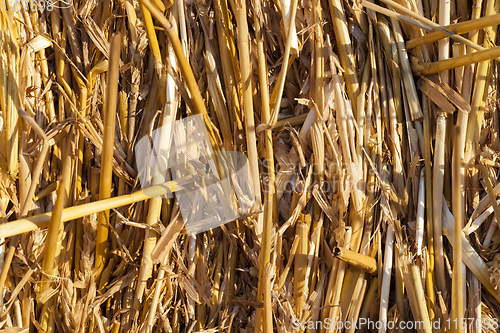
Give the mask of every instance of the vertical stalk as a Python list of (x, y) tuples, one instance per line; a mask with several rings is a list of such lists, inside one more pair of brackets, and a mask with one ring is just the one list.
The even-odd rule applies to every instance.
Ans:
[[(331, 294), (330, 302), (325, 302), (325, 305), (332, 305), (332, 308), (325, 313), (329, 314), (326, 316), (335, 324), (339, 319), (340, 298), (342, 286), (344, 282), (345, 273), (347, 265), (346, 261), (339, 261), (338, 264), (338, 269), (335, 271), (332, 270), (329, 285), (331, 284), (333, 287)], [(351, 238), (352, 234), (351, 227), (346, 227), (345, 232), (343, 248), (348, 249), (350, 248)], [(333, 333), (336, 327), (337, 326), (333, 325), (325, 331), (328, 333)]]
[(394, 228), (392, 225), (388, 225), (386, 236), (385, 245), (385, 252), (383, 270), (382, 280), (381, 295), (380, 294), (381, 299), (379, 313), (379, 320), (382, 324), (380, 329), (377, 331), (380, 333), (385, 333), (387, 326), (387, 316), (389, 308), (388, 306), (389, 302), (390, 284), (393, 259), (394, 233)]
[(222, 271), (223, 257), (224, 248), (221, 246), (218, 251), (215, 270), (213, 276), (212, 296), (211, 301), (211, 306), (208, 319), (209, 319), (208, 328), (215, 328), (217, 323), (216, 318), (219, 301)]
[[(291, 50), (293, 37), (293, 30), (295, 26), (295, 21), (298, 4), (298, 0), (293, 0), (291, 8), (292, 9), (289, 21), (288, 29), (285, 30), (288, 31), (286, 40), (285, 49), (283, 57), (283, 60), (277, 82), (272, 92), (271, 99), (271, 103), (272, 113), (270, 123), (271, 126), (275, 124), (277, 120), (279, 111), (281, 104), (281, 99), (286, 80), (287, 72), (291, 64), (290, 57)], [(291, 58), (294, 59), (294, 56)]]
[[(379, 283), (378, 278), (375, 277), (371, 282), (370, 286), (367, 292), (366, 293), (365, 299), (361, 308), (359, 318), (370, 318), (370, 309), (378, 296), (378, 287)], [(360, 326), (360, 330), (361, 329), (365, 326)]]
[[(464, 191), (463, 186), (465, 176), (463, 167), (464, 153), (464, 147), (466, 136), (466, 129), (464, 126), (465, 112), (459, 110), (458, 120), (456, 125), (455, 132), (458, 138), (455, 138), (455, 144), (453, 153), (452, 170), (452, 177), (453, 195), (452, 199), (453, 209), (453, 214), (455, 218), (455, 230), (453, 258), (452, 297), (451, 315), (452, 323), (461, 323), (464, 316), (463, 271), (462, 257), (463, 213), (463, 195)], [(452, 325), (451, 332), (460, 333), (464, 331), (460, 325)]]
[[(343, 158), (347, 167), (348, 173), (351, 177), (354, 184), (358, 184), (358, 182), (362, 180), (362, 170), (359, 166), (355, 152), (355, 147), (351, 148), (350, 144), (349, 137), (353, 137), (354, 133), (350, 132), (347, 124), (348, 116), (341, 88), (339, 76), (334, 73), (332, 80), (334, 86), (336, 111), (337, 113), (336, 120), (338, 127), (343, 155)], [(364, 200), (364, 193), (355, 185), (351, 193), (353, 206), (351, 213), (352, 241), (351, 248), (357, 252), (361, 243), (364, 219), (364, 213), (362, 208), (362, 204)]]
[(418, 203), (417, 212), (416, 231), (416, 235), (417, 255), (421, 256), (422, 252), (423, 236), (424, 232), (424, 228), (425, 198), (425, 177), (424, 179), (425, 172), (425, 168), (422, 168), (420, 178), (418, 191), (418, 198), (417, 205)]
[(165, 72), (158, 43), (158, 41), (150, 10), (145, 5), (143, 1), (139, 1), (139, 7), (142, 15), (147, 37), (152, 54), (154, 58), (154, 65), (156, 73), (158, 77), (158, 84), (160, 93), (159, 95), (163, 105), (165, 103), (166, 95), (166, 83)]
[[(140, 0), (140, 3), (142, 3), (160, 23), (165, 29), (165, 31), (168, 35), (178, 62), (178, 64), (184, 77), (186, 84), (189, 90), (196, 113), (203, 115), (211, 143), (214, 151), (218, 151), (218, 143), (215, 136), (214, 130), (205, 105), (191, 67), (187, 59), (177, 32), (173, 25), (153, 3), (149, 0)], [(256, 157), (253, 163), (257, 163)], [(245, 25), (247, 31), (248, 33), (248, 29)], [(250, 94), (251, 96), (251, 91), (249, 89)], [(249, 109), (253, 109), (253, 106)], [(258, 164), (257, 167), (258, 172)]]
[[(51, 286), (54, 276), (57, 276), (60, 251), (61, 251), (61, 237), (64, 226), (61, 218), (63, 210), (69, 196), (69, 190), (71, 182), (71, 172), (73, 141), (71, 133), (71, 138), (66, 142), (63, 165), (62, 179), (59, 187), (57, 191), (57, 200), (51, 218), (48, 229), (46, 244), (43, 257), (42, 269), (44, 273), (41, 277), (44, 282), (41, 286), (41, 292), (47, 291)], [(40, 323), (43, 330), (50, 332), (55, 332), (54, 321), (55, 312), (51, 314), (50, 310), (55, 301), (53, 296), (43, 305), (40, 317)]]
[[(48, 63), (47, 59), (45, 55), (45, 49), (41, 49), (36, 56), (40, 64), (41, 76), (44, 88), (49, 84), (49, 74)], [(54, 105), (54, 98), (51, 90), (48, 90), (45, 94), (46, 111), (47, 117), (49, 122), (56, 120), (56, 117)], [(42, 19), (44, 23), (40, 24), (40, 30), (38, 25), (34, 24), (34, 30), (37, 32), (47, 33), (46, 22), (45, 24), (45, 19)]]
[(429, 103), (426, 96), (422, 96), (422, 108), (424, 117), (423, 120), (424, 142), (424, 163), (425, 170), (429, 170), (425, 174), (425, 187), (426, 221), (427, 243), (428, 257), (426, 285), (427, 291), (429, 315), (432, 321), (434, 318), (434, 307), (435, 301), (434, 294), (434, 279), (435, 275), (434, 268), (434, 233), (433, 210), (432, 192), (433, 190), (432, 184), (431, 161), (431, 141), (430, 126)]
[[(204, 234), (202, 237), (198, 238), (197, 250), (198, 254), (198, 258), (196, 270), (196, 280), (201, 282), (205, 278), (206, 270), (206, 266), (204, 262), (206, 253), (205, 249), (204, 249), (206, 242), (203, 238)], [(196, 326), (199, 331), (203, 330), (206, 324), (206, 303), (203, 302), (196, 305), (196, 319), (197, 321)]]
[(443, 237), (442, 214), (444, 178), (445, 154), (446, 115), (443, 111), (438, 116), (436, 122), (436, 137), (433, 172), (433, 196), (434, 200), (433, 211), (434, 242), (435, 254), (435, 272), (436, 284), (439, 291), (446, 293), (445, 269), (444, 262)]
[[(476, 204), (479, 200), (479, 194), (478, 187), (474, 187), (474, 183), (478, 185), (478, 177), (477, 170), (474, 165), (474, 161), (476, 152), (476, 148), (480, 133), (480, 129), (484, 115), (484, 100), (487, 93), (486, 89), (491, 73), (490, 69), (491, 59), (477, 64), (475, 82), (472, 94), (471, 107), (471, 111), (469, 115), (467, 129), (465, 151), (465, 161), (471, 170), (469, 173), (471, 176), (469, 180), (473, 185), (468, 186), (471, 190), (470, 196)], [(495, 41), (497, 33), (497, 25), (483, 29), (485, 34), (483, 45), (486, 49), (490, 47), (490, 41)], [(485, 16), (490, 16), (498, 13), (500, 4), (498, 1), (488, 0), (486, 6)]]
[[(228, 28), (229, 18), (225, 16), (228, 14), (227, 9), (227, 3), (223, 0), (218, 0), (214, 2), (215, 10), (215, 16), (221, 61), (224, 81), (224, 85), (226, 89), (226, 95), (230, 119), (231, 124), (237, 124), (239, 130), (242, 131), (243, 127), (239, 116), (240, 114), (240, 105), (236, 75), (235, 74), (235, 67), (233, 64), (233, 59), (231, 50), (231, 46), (234, 46), (234, 42)], [(235, 63), (238, 60), (234, 59)]]
[(251, 174), (253, 179), (253, 183), (255, 199), (254, 210), (261, 206), (260, 184), (259, 180), (258, 155), (256, 142), (256, 138), (254, 114), (252, 88), (249, 38), (247, 20), (246, 0), (236, 0), (236, 17), (238, 33), (239, 58), (240, 62), (242, 89), (242, 107), (245, 120), (245, 127), (248, 156)]
[(392, 17), (391, 22), (393, 26), (394, 35), (398, 49), (399, 54), (399, 58), (401, 66), (402, 76), (407, 98), (410, 108), (410, 112), (412, 120), (416, 120), (421, 118), (423, 116), (416, 89), (411, 69), (408, 55), (403, 37), (403, 35), (399, 21), (393, 18)]
[(405, 188), (405, 182), (403, 164), (403, 158), (401, 150), (402, 143), (401, 145), (400, 137), (398, 131), (398, 124), (396, 111), (394, 103), (394, 98), (392, 89), (392, 85), (390, 83), (390, 78), (389, 73), (390, 72), (386, 71), (386, 78), (388, 101), (389, 128), (390, 138), (390, 146), (392, 158), (393, 168), (393, 185), (395, 188), (396, 192), (399, 196), (403, 195)]
[[(446, 26), (450, 24), (451, 0), (439, 0), (439, 17), (438, 21), (441, 26)], [(438, 41), (438, 60), (444, 60), (449, 59), (450, 47), (450, 38), (444, 38)], [(440, 73), (440, 75), (442, 81), (447, 84), (449, 83), (449, 71), (444, 71)]]
[[(268, 129), (264, 131), (266, 167), (268, 174), (268, 183), (264, 185), (264, 221), (261, 250), (260, 253), (260, 263), (257, 301), (262, 302), (266, 296), (264, 285), (267, 281), (264, 272), (264, 267), (266, 270), (271, 257), (273, 221), (277, 212), (275, 192), (275, 175), (272, 130)], [(255, 9), (256, 13), (254, 23), (257, 42), (259, 82), (262, 110), (262, 119), (263, 123), (269, 123), (271, 116), (268, 83), (268, 74), (265, 54), (263, 33), (261, 20), (263, 16), (261, 0), (255, 0)], [(272, 309), (268, 307), (270, 303), (264, 302), (263, 315), (260, 309), (257, 310), (255, 327), (256, 332), (261, 329), (260, 318), (264, 317), (264, 331), (272, 330), (272, 315), (269, 320), (269, 312), (272, 314)], [(270, 321), (271, 326), (267, 326)]]
[[(442, 208), (443, 202), (442, 197), (445, 179), (444, 178), (445, 172), (444, 168), (446, 163), (445, 156), (446, 134), (446, 122), (442, 116), (443, 113), (439, 113), (436, 125), (436, 146), (434, 172), (434, 198), (435, 202), (434, 219), (435, 224), (434, 229), (436, 251), (436, 264), (437, 286), (440, 291), (444, 293), (446, 289), (446, 284), (444, 274), (443, 254), (444, 255), (442, 236)], [(439, 14), (438, 23), (443, 26), (450, 24), (451, 0), (439, 0)], [(449, 59), (450, 47), (450, 38), (444, 38), (438, 42), (438, 60), (444, 60)], [(443, 71), (439, 73), (441, 81), (449, 85), (449, 71)]]
[(310, 215), (300, 215), (296, 225), (296, 234), (299, 240), (299, 244), (295, 255), (294, 264), (294, 290), (295, 314), (297, 318), (301, 319), (303, 310), (305, 303), (305, 289), (308, 287), (305, 285), (307, 261), (307, 257), (309, 241), (308, 236), (308, 221), (310, 224)]
[(264, 269), (264, 285), (263, 289), (264, 295), (264, 305), (265, 309), (264, 314), (264, 332), (273, 332), (272, 304), (272, 285), (273, 271), (271, 263), (267, 263)]
[(343, 6), (340, 0), (329, 0), (330, 13), (332, 17), (332, 21), (338, 48), (340, 61), (344, 70), (344, 79), (346, 84), (347, 92), (352, 103), (354, 110), (357, 110), (356, 105), (359, 92), (359, 86), (354, 56), (351, 45), (352, 45), (347, 25), (347, 22)]
[[(405, 295), (404, 276), (402, 271), (403, 261), (403, 255), (401, 247), (399, 245), (395, 245), (394, 248), (395, 256), (394, 260), (395, 272), (395, 291), (396, 303), (397, 307), (400, 312), (400, 321), (404, 321), (408, 320), (408, 315), (405, 311), (404, 303)], [(400, 333), (404, 333), (404, 330), (400, 327), (398, 327), (397, 332)], [(425, 304), (421, 305), (425, 308)]]
[[(168, 153), (172, 142), (171, 134), (168, 131), (168, 124), (174, 122), (177, 116), (176, 86), (173, 78), (168, 74), (166, 78), (166, 96), (165, 103), (163, 107), (164, 111), (161, 123), (156, 133), (160, 138), (158, 147), (159, 153), (166, 156), (158, 157), (158, 161), (162, 158), (169, 159)], [(138, 283), (134, 300), (134, 308), (140, 307), (148, 279), (152, 276), (153, 265), (151, 254), (157, 242), (157, 233), (153, 230), (147, 228), (145, 235), (140, 268), (138, 278)], [(150, 226), (154, 226), (158, 224), (163, 204), (163, 199), (159, 197), (150, 198), (148, 209), (146, 224)], [(168, 55), (168, 60), (173, 68), (177, 70), (177, 63), (175, 59), (173, 46), (170, 43), (167, 48)], [(169, 180), (164, 175), (156, 173), (153, 177), (153, 186)], [(172, 24), (172, 32), (177, 34), (177, 24)], [(155, 312), (157, 309), (151, 309), (150, 312)]]
[[(473, 82), (472, 78), (475, 66), (475, 64), (470, 64), (472, 65), (465, 66), (464, 73), (464, 78), (461, 91), (464, 98), (467, 103), (470, 103), (471, 96), (472, 92)], [(483, 0), (474, 0), (473, 3), (471, 20), (479, 19), (481, 15), (482, 4)], [(477, 44), (480, 31), (476, 30), (469, 32), (468, 39), (472, 42)], [(476, 52), (476, 50), (471, 47), (467, 47), (468, 53)]]
[[(114, 146), (115, 128), (118, 92), (119, 68), (121, 41), (121, 33), (117, 33), (112, 36), (109, 66), (107, 83), (108, 83), (105, 103), (104, 108), (104, 128), (103, 148), (101, 160), (101, 166), (99, 199), (102, 200), (111, 197), (112, 167)], [(95, 267), (99, 277), (105, 266), (107, 247), (109, 219), (109, 210), (98, 214), (98, 220), (96, 244), (96, 248)]]
[[(324, 134), (322, 125), (324, 114), (324, 58), (323, 35), (319, 22), (321, 22), (321, 5), (320, 1), (314, 0), (312, 2), (314, 20), (316, 23), (314, 32), (314, 71), (315, 75), (314, 94), (315, 105), (316, 111), (315, 116), (315, 120), (311, 128), (311, 139), (314, 158), (315, 180), (320, 186), (323, 182), (324, 176), (325, 150)], [(313, 203), (313, 230), (315, 230), (321, 215), (321, 209), (316, 201)]]
[(408, 271), (412, 285), (413, 292), (415, 300), (416, 309), (418, 320), (423, 321), (424, 324), (421, 330), (424, 333), (432, 333), (431, 325), (431, 321), (429, 315), (425, 306), (425, 295), (423, 291), (422, 283), (418, 266), (416, 265), (410, 265)]
[[(25, 203), (21, 207), (21, 217), (25, 217), (28, 213), (31, 207), (31, 203), (36, 189), (39, 183), (42, 171), (49, 148), (48, 138), (46, 136), (44, 132), (31, 117), (19, 109), (19, 114), (23, 117), (24, 121), (31, 125), (33, 130), (43, 139), (43, 145), (32, 173), (32, 180), (26, 195)], [(0, 274), (0, 294), (3, 289), (14, 254), (19, 241), (19, 234), (11, 238), (8, 249), (1, 266), (2, 270)], [(0, 299), (2, 299), (1, 294)]]

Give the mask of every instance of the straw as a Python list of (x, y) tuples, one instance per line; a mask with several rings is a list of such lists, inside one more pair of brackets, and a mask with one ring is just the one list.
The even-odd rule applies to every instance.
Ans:
[[(61, 250), (61, 241), (60, 236), (63, 230), (62, 212), (68, 200), (71, 181), (71, 173), (72, 155), (71, 153), (74, 149), (72, 139), (65, 143), (63, 167), (64, 172), (61, 177), (61, 185), (58, 189), (57, 193), (58, 199), (51, 215), (47, 236), (47, 246), (44, 252), (42, 267), (43, 272), (42, 279), (41, 292), (43, 293), (52, 287), (51, 280), (57, 276), (57, 268), (59, 263)], [(55, 317), (51, 315), (49, 310), (54, 302), (53, 297), (44, 304), (40, 317), (41, 327), (47, 331), (54, 331), (55, 323)]]
[(172, 25), (154, 5), (148, 0), (141, 0), (140, 3), (144, 5), (158, 21), (162, 24), (170, 39), (182, 73), (184, 77), (194, 104), (196, 112), (203, 115), (211, 142), (214, 147), (217, 147), (215, 136), (211, 122), (208, 117), (208, 114), (205, 105), (198, 87), (192, 70), (187, 60), (177, 33)]
[[(394, 8), (415, 19), (420, 21), (425, 24), (429, 26), (436, 31), (439, 31), (456, 40), (460, 42), (477, 50), (481, 50), (482, 51), (486, 49), (476, 44), (465, 38), (444, 28), (443, 25), (438, 24), (411, 11), (395, 2), (391, 0), (380, 0), (384, 3)], [(449, 21), (445, 21), (444, 25), (448, 25)], [(440, 11), (441, 11), (446, 8), (444, 8)]]
[[(108, 85), (106, 104), (104, 118), (105, 129), (104, 133), (102, 159), (101, 161), (102, 169), (100, 177), (100, 183), (99, 200), (111, 198), (112, 167), (116, 114), (117, 106), (118, 84), (118, 76), (121, 39), (121, 34), (113, 34), (111, 45), (110, 63), (107, 77)], [(98, 224), (96, 246), (96, 255), (95, 264), (99, 276), (104, 268), (106, 259), (108, 233), (109, 219), (109, 211), (106, 210), (98, 215)]]
[[(497, 45), (499, 1), (350, 1), (193, 1), (125, 0), (121, 5), (107, 0), (99, 2), (45, 2), (0, 4), (0, 234), (0, 306), (0, 331), (85, 331), (112, 332), (260, 332), (355, 333), (371, 330), (404, 333), (399, 323), (426, 323), (414, 331), (427, 333), (449, 322), (499, 320), (498, 218), (500, 127), (498, 105)], [(164, 153), (171, 144), (165, 124), (200, 114), (211, 144), (187, 142), (189, 153), (175, 155), (177, 162), (184, 158), (204, 175), (197, 152), (209, 150), (220, 156), (208, 168), (216, 168), (224, 187), (216, 193), (219, 200), (229, 200), (234, 220), (195, 235), (186, 234), (193, 222), (208, 227), (221, 207), (202, 176), (182, 174)], [(145, 186), (142, 177), (156, 164), (167, 173)], [(238, 171), (224, 164), (221, 151), (237, 156)], [(154, 147), (153, 156), (144, 169), (142, 142)], [(171, 137), (179, 154), (185, 137), (181, 128)], [(360, 327), (363, 320), (387, 321), (385, 327)], [(205, 201), (214, 202), (207, 213), (196, 215)], [(235, 176), (248, 178), (243, 183), (235, 182)], [(193, 195), (188, 204), (181, 199)]]
[[(171, 181), (149, 187), (145, 189), (125, 195), (97, 201), (91, 203), (65, 208), (62, 212), (61, 221), (66, 222), (96, 213), (116, 208), (155, 197), (164, 195), (176, 191), (186, 189), (181, 185), (194, 179), (190, 176), (175, 181)], [(48, 226), (52, 213), (51, 212), (20, 219), (0, 225), (0, 232), (4, 237), (8, 237), (24, 233)]]
[[(268, 293), (267, 289), (271, 289), (272, 285), (266, 277), (266, 271), (269, 275), (272, 268), (270, 264), (271, 256), (273, 223), (276, 219), (277, 215), (277, 206), (275, 188), (275, 175), (273, 145), (272, 130), (269, 129), (264, 132), (266, 166), (269, 176), (265, 185), (264, 206), (264, 222), (262, 236), (262, 246), (259, 261), (261, 267), (265, 267), (265, 271), (259, 272), (258, 292), (257, 301), (264, 302), (263, 314), (259, 314), (263, 320), (263, 331), (272, 330), (272, 311), (270, 303), (267, 297)], [(267, 68), (264, 45), (263, 26), (260, 15), (255, 15), (255, 29), (257, 42), (258, 64), (259, 84), (262, 107), (262, 119), (263, 123), (267, 123), (271, 120), (271, 116), (268, 85)], [(258, 13), (262, 14), (262, 9), (260, 0), (256, 0), (255, 9)], [(256, 320), (256, 331), (261, 328), (260, 318), (258, 313)]]
[(371, 274), (373, 274), (377, 271), (377, 267), (376, 260), (369, 256), (345, 249), (344, 249), (338, 247), (333, 250), (335, 257), (352, 265), (358, 268), (360, 268)]
[(280, 72), (278, 79), (278, 83), (275, 87), (272, 94), (271, 100), (272, 112), (269, 124), (269, 126), (273, 127), (278, 119), (278, 114), (280, 109), (281, 103), (281, 98), (285, 84), (288, 68), (289, 70), (290, 56), (292, 46), (292, 42), (296, 37), (293, 32), (295, 29), (295, 23), (296, 11), (298, 3), (298, 0), (292, 0), (290, 18), (288, 19), (289, 23), (287, 30), (287, 35), (285, 49), (282, 66)]
[(328, 1), (337, 43), (338, 47), (340, 61), (343, 69), (345, 71), (343, 76), (346, 83), (346, 87), (349, 97), (353, 104), (353, 109), (356, 109), (356, 103), (359, 92), (359, 86), (356, 67), (354, 59), (354, 54), (352, 50), (351, 43), (344, 11), (341, 1), (335, 0), (330, 0)]
[(436, 137), (440, 139), (436, 141), (433, 169), (433, 196), (434, 200), (433, 209), (433, 236), (435, 255), (435, 271), (436, 283), (438, 290), (445, 294), (446, 291), (445, 272), (443, 255), (444, 251), (443, 247), (442, 226), (442, 207), (447, 204), (443, 202), (442, 197), (444, 185), (444, 156), (445, 142), (444, 142), (446, 127), (446, 117), (445, 113), (440, 113), (437, 118), (436, 123)]
[[(496, 24), (500, 18), (500, 14), (489, 16), (485, 16), (480, 18), (449, 25), (442, 27), (449, 31), (456, 34), (462, 34), (470, 32), (475, 30), (479, 30)], [(412, 39), (406, 42), (407, 49), (411, 49), (419, 46), (431, 43), (450, 35), (442, 31), (435, 31), (424, 35), (424, 36)], [(468, 39), (475, 43), (471, 38)]]
[(412, 69), (415, 74), (422, 75), (428, 75), (452, 69), (459, 67), (482, 62), (497, 58), (500, 54), (500, 47), (495, 47), (487, 50), (461, 56), (450, 59), (428, 63), (419, 63), (413, 66)]
[(259, 172), (258, 167), (258, 156), (256, 142), (256, 138), (254, 114), (253, 105), (251, 72), (250, 59), (250, 54), (248, 28), (246, 20), (247, 14), (246, 5), (245, 1), (239, 1), (235, 5), (238, 34), (239, 57), (242, 88), (242, 110), (244, 117), (247, 147), (251, 173), (254, 180), (254, 192), (256, 196), (254, 208), (260, 207), (261, 203), (260, 187), (257, 181)]

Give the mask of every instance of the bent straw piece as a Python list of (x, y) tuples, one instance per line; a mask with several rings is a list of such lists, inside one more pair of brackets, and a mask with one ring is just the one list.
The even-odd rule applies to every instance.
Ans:
[[(129, 194), (93, 202), (86, 204), (65, 208), (62, 212), (61, 222), (66, 222), (96, 213), (116, 208), (155, 197), (162, 196), (168, 193), (172, 193), (186, 189), (182, 185), (192, 181), (196, 178), (192, 176), (187, 176), (174, 181), (167, 182), (157, 185)], [(5, 238), (24, 233), (48, 226), (53, 213), (46, 213), (38, 215), (20, 219), (0, 225), (0, 234)]]
[[(31, 116), (20, 109), (18, 111), (20, 116), (29, 124), (36, 133), (40, 135), (43, 141), (42, 150), (39, 155), (32, 174), (32, 180), (24, 204), (21, 208), (21, 216), (26, 216), (32, 206), (31, 204), (34, 197), (34, 193), (39, 183), (42, 170), (49, 147), (50, 147), (48, 139), (43, 130), (38, 125)], [(9, 243), (9, 247), (7, 253), (4, 258), (2, 269), (0, 275), (0, 290), (3, 290), (3, 287), (7, 278), (8, 272), (19, 240), (16, 235)]]
[[(442, 27), (449, 31), (456, 34), (462, 34), (481, 29), (494, 25), (498, 24), (500, 20), (500, 14), (489, 16), (485, 16), (480, 18), (454, 24), (449, 25)], [(415, 48), (416, 47), (437, 41), (448, 36), (445, 32), (439, 31), (435, 31), (427, 34), (421, 37), (414, 38), (406, 42), (407, 49)]]
[(289, 20), (288, 32), (285, 46), (285, 50), (283, 58), (283, 62), (281, 68), (278, 81), (273, 91), (271, 99), (271, 104), (273, 108), (270, 119), (269, 124), (272, 128), (277, 120), (281, 103), (281, 98), (285, 84), (286, 79), (286, 75), (289, 68), (290, 55), (293, 36), (293, 31), (295, 27), (295, 21), (298, 4), (298, 0), (293, 0), (291, 5), (292, 11)]
[[(482, 259), (466, 238), (464, 233), (462, 232), (461, 239), (462, 237), (462, 248), (463, 262), (479, 280), (485, 288), (496, 300), (500, 302), (500, 295), (494, 286), (490, 281), (490, 274), (488, 266)], [(455, 236), (454, 225), (455, 223), (454, 218), (447, 205), (443, 205), (443, 228), (444, 234), (449, 240), (453, 247), (454, 243), (453, 241)]]
[(490, 201), (497, 221), (500, 221), (500, 208), (495, 200), (493, 199), (495, 197), (493, 188), (491, 182), (491, 176), (483, 161), (480, 161), (479, 166), (483, 175), (483, 179), (486, 185), (486, 188), (489, 198), (492, 198)]
[(445, 60), (428, 63), (419, 63), (412, 66), (414, 74), (421, 75), (428, 75), (451, 69), (493, 59), (495, 59), (500, 56), (500, 46), (466, 55)]
[[(491, 204), (486, 210), (475, 219), (473, 221), (469, 221), (463, 230), (466, 236), (470, 235), (470, 234), (478, 229), (483, 223), (493, 212), (493, 207)], [(497, 205), (500, 205), (500, 201), (497, 201)]]
[[(159, 92), (160, 98), (163, 104), (166, 102), (166, 98), (165, 94), (166, 88), (166, 80), (164, 67), (157, 37), (156, 32), (152, 18), (150, 10), (148, 10), (142, 1), (139, 1), (139, 6), (141, 14), (143, 19), (144, 25), (149, 46), (154, 59), (154, 65), (158, 78), (158, 83), (160, 94)], [(158, 1), (152, 0), (156, 3)]]
[(333, 252), (334, 256), (339, 259), (351, 265), (362, 269), (367, 272), (374, 275), (377, 271), (377, 264), (375, 258), (365, 255), (361, 254), (357, 252), (339, 247), (336, 247)]
[(489, 248), (491, 245), (492, 240), (493, 236), (496, 231), (498, 223), (495, 217), (494, 216), (489, 227), (483, 243), (483, 245), (485, 248)]
[[(487, 193), (484, 198), (481, 199), (481, 200), (474, 211), (469, 219), (468, 225), (469, 224), (470, 224), (481, 214), (488, 208), (491, 203), (490, 195)], [(500, 183), (493, 188), (493, 194), (495, 198), (500, 194)]]
[(436, 76), (431, 76), (427, 77), (423, 76), (422, 79), (424, 81), (431, 87), (439, 92), (439, 93), (447, 98), (447, 100), (457, 107), (460, 111), (467, 114), (471, 112), (471, 107), (469, 103), (455, 90), (448, 85), (443, 82)]
[(367, 8), (373, 10), (377, 12), (385, 15), (392, 18), (395, 18), (403, 22), (413, 26), (424, 30), (430, 31), (434, 30), (429, 26), (414, 19), (413, 19), (389, 9), (376, 5), (375, 4), (368, 1), (364, 1), (360, 4)]
[[(465, 162), (468, 166), (470, 175), (469, 180), (472, 184), (468, 195), (475, 203), (479, 198), (479, 178), (477, 170), (475, 166), (475, 159), (478, 149), (478, 143), (486, 106), (486, 101), (488, 94), (488, 85), (492, 77), (492, 65), (490, 61), (482, 61), (477, 66), (475, 70), (474, 87), (473, 85), (471, 100), (471, 111), (468, 118), (465, 151)], [(483, 46), (489, 47), (495, 44), (490, 41), (495, 41), (497, 34), (497, 26), (484, 28), (484, 37)], [(494, 15), (500, 11), (500, 2), (492, 0), (486, 1), (485, 16)]]
[(43, 141), (42, 149), (37, 159), (34, 169), (32, 173), (32, 181), (29, 188), (24, 204), (21, 211), (21, 216), (26, 216), (26, 215), (31, 207), (31, 202), (34, 196), (34, 193), (39, 182), (42, 170), (46, 155), (50, 146), (49, 141), (43, 130), (39, 126), (32, 117), (25, 112), (20, 109), (18, 111), (19, 115), (23, 118), (42, 139)]
[(189, 90), (195, 108), (195, 112), (203, 115), (211, 142), (214, 148), (218, 146), (212, 124), (209, 118), (205, 104), (195, 78), (191, 67), (185, 55), (180, 41), (176, 31), (170, 21), (164, 16), (160, 10), (158, 10), (150, 0), (140, 0), (140, 3), (142, 3), (160, 23), (164, 28), (169, 37), (183, 75)]
[[(446, 29), (442, 26), (420, 15), (393, 1), (389, 0), (380, 0), (384, 3), (419, 21), (433, 28), (432, 29), (440, 31), (444, 33), (448, 36), (460, 42), (477, 50), (481, 51), (485, 50), (485, 48), (471, 41), (466, 38), (452, 32)], [(363, 3), (367, 2), (365, 0)]]
[[(63, 228), (62, 213), (68, 201), (71, 181), (72, 160), (73, 140), (74, 136), (71, 134), (71, 138), (65, 143), (63, 168), (63, 172), (61, 176), (61, 185), (58, 189), (57, 194), (57, 198), (54, 209), (51, 216), (47, 234), (46, 245), (43, 256), (42, 269), (43, 273), (41, 277), (41, 293), (45, 292), (50, 288), (54, 278), (58, 275), (58, 268), (62, 246), (60, 238), (62, 234)], [(54, 319), (49, 310), (56, 299), (52, 297), (43, 305), (39, 320), (42, 327), (45, 331), (53, 331)]]
[(295, 236), (292, 243), (290, 250), (290, 253), (286, 265), (281, 274), (277, 283), (277, 289), (279, 292), (283, 288), (291, 266), (294, 261), (294, 258), (300, 242), (300, 238), (296, 236)]

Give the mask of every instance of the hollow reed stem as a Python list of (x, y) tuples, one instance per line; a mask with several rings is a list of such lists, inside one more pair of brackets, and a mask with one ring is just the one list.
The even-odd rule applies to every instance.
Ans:
[[(105, 128), (103, 142), (103, 148), (101, 162), (99, 200), (107, 199), (111, 197), (111, 188), (113, 168), (113, 156), (118, 92), (119, 69), (120, 53), (122, 38), (120, 33), (115, 33), (111, 39), (111, 46), (108, 75), (107, 78), (107, 88), (103, 119)], [(105, 210), (98, 215), (98, 223), (96, 243), (95, 267), (99, 276), (105, 266), (108, 238), (109, 216), (109, 210)]]

